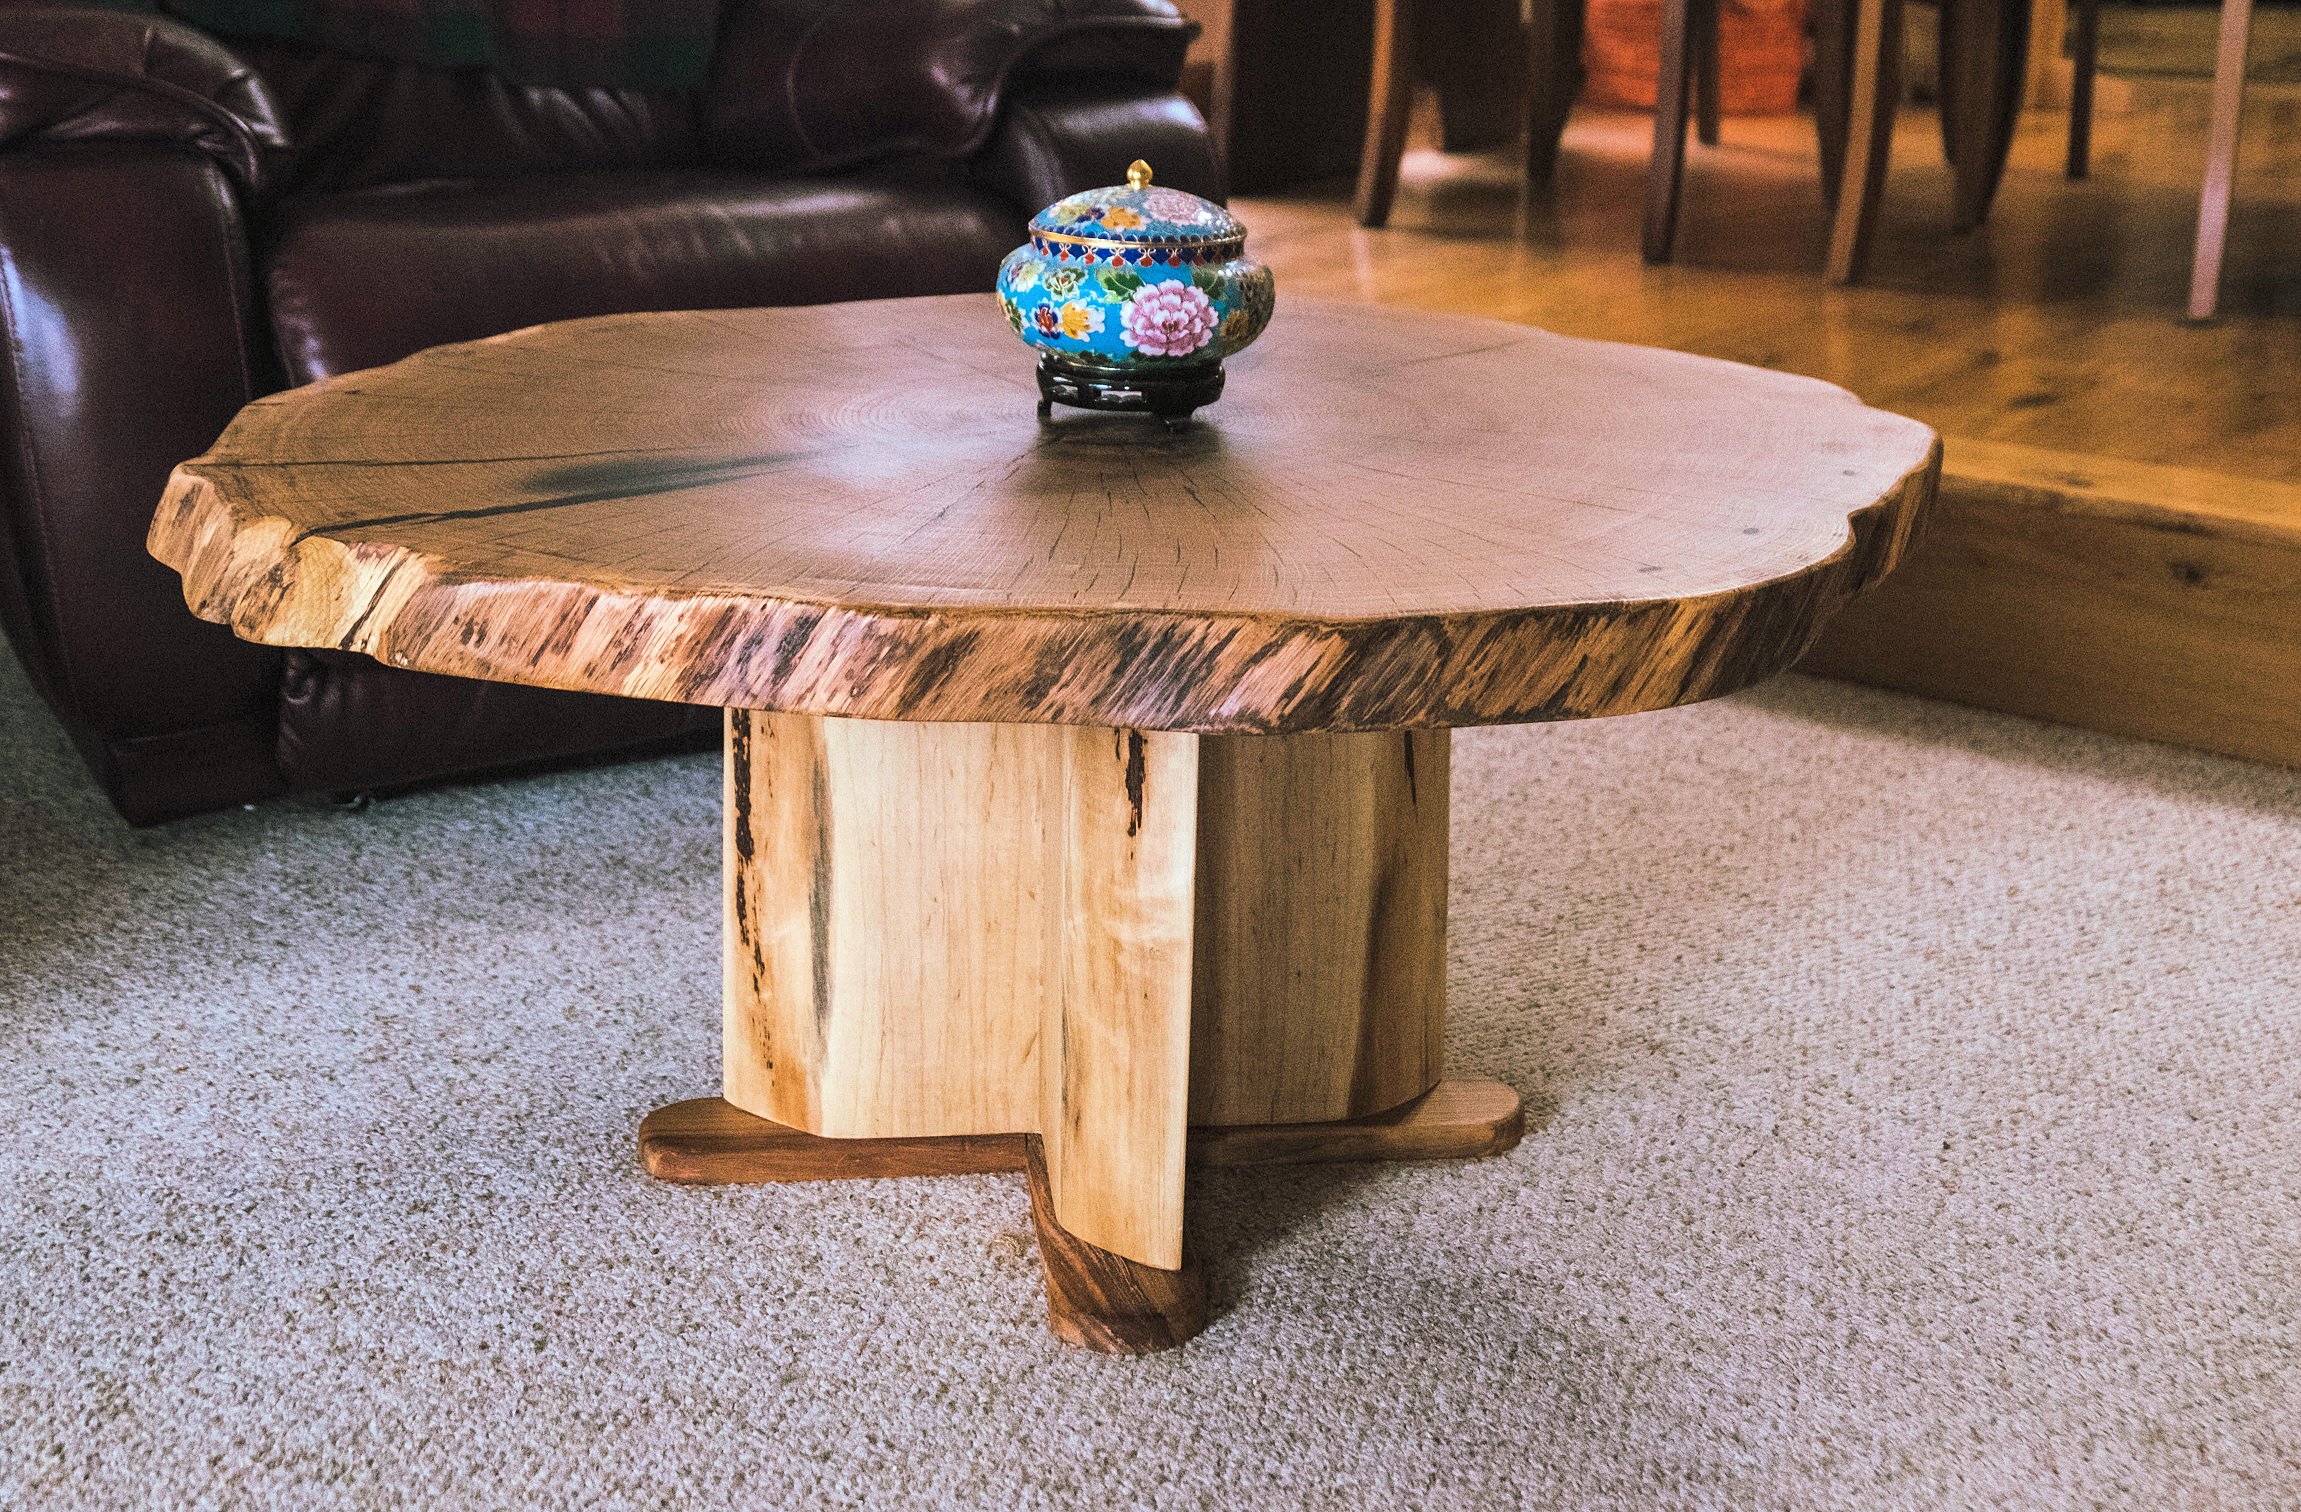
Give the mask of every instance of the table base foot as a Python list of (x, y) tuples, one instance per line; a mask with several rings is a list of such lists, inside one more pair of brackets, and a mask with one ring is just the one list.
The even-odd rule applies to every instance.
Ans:
[[(745, 1112), (714, 1096), (665, 1105), (643, 1118), (638, 1136), (641, 1164), (650, 1176), (673, 1183), (702, 1185), (1026, 1172), (1047, 1286), (1051, 1330), (1067, 1343), (1104, 1353), (1145, 1354), (1176, 1346), (1206, 1326), (1205, 1292), (1200, 1270), (1187, 1252), (1179, 1271), (1146, 1266), (1079, 1239), (1056, 1224), (1040, 1139), (1019, 1133), (845, 1139), (817, 1136)], [(1525, 1118), (1517, 1092), (1489, 1078), (1448, 1079), (1423, 1096), (1381, 1114), (1333, 1123), (1199, 1127), (1189, 1130), (1190, 1162), (1201, 1166), (1469, 1159), (1501, 1154), (1519, 1143)]]
[(1177, 1347), (1204, 1329), (1208, 1320), (1204, 1274), (1186, 1246), (1179, 1270), (1144, 1265), (1075, 1237), (1057, 1223), (1042, 1143), (1037, 1135), (1018, 1136), (1028, 1181), (1033, 1221), (1043, 1266), (1050, 1329), (1061, 1342), (1098, 1353), (1141, 1356)]

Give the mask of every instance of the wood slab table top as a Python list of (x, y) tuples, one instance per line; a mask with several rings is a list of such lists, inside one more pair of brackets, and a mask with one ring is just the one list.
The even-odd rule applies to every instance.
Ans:
[(182, 573), (190, 607), (255, 642), (348, 649), (428, 672), (747, 709), (883, 719), (1075, 724), (1206, 733), (1378, 730), (1609, 715), (1732, 692), (1788, 664), (1834, 608), (1892, 568), (1934, 489), (1939, 447), (1930, 430), (1817, 381), (1659, 350), (1565, 338), (1521, 325), (1286, 299), (1267, 337), (1232, 363), (1227, 396), (1178, 434), (1123, 414), (1036, 419), (1032, 361), (986, 295), (813, 307), (614, 316), (528, 329), (271, 396), (246, 408), (208, 454), (177, 469), (150, 534), (152, 552)]

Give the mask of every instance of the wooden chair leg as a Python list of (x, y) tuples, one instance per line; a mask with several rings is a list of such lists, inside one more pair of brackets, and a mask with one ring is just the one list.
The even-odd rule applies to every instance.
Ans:
[(1833, 211), (1826, 274), (1829, 283), (1842, 285), (1857, 281), (1864, 272), (1889, 166), (1892, 133), (1900, 98), (1902, 43), (1902, 0), (1857, 0), (1854, 11), (1846, 137), (1840, 181)]
[(1953, 226), (1961, 233), (1983, 224), (2002, 177), (2024, 93), (2030, 13), (2029, 0), (1945, 0), (1943, 77), (1944, 127), (1953, 169)]
[(1376, 0), (1373, 57), (1365, 136), (1355, 196), (1356, 217), (1362, 226), (1379, 227), (1386, 223), (1395, 197), (1413, 97), (1413, 0)]
[(1659, 70), (1652, 151), (1649, 164), (1642, 241), (1643, 257), (1649, 263), (1666, 263), (1672, 255), (1683, 175), (1691, 60), (1689, 38), (1693, 0), (1662, 0)]
[(1528, 34), (1528, 75), (1526, 101), (1527, 166), (1530, 180), (1547, 183), (1554, 175), (1561, 136), (1581, 78), (1580, 51), (1585, 0), (1531, 0)]
[(1936, 54), (1936, 79), (1937, 113), (1945, 161), (1954, 168), (1957, 160), (1960, 135), (1956, 114), (1962, 91), (1952, 87), (1952, 80), (1961, 76), (1959, 24), (1966, 11), (1953, 0), (1939, 0), (1937, 7)]
[(1719, 145), (1721, 124), (1720, 31), (1720, 12), (1718, 0), (1694, 0), (1691, 22), (1692, 70), (1696, 137), (1702, 145), (1712, 147)]
[(2251, 0), (2224, 0), (2222, 4), (2206, 157), (2188, 308), (2188, 319), (2201, 322), (2215, 317), (2235, 172), (2252, 7)]
[(2088, 177), (2090, 164), (2090, 140), (2098, 49), (2099, 0), (2072, 0), (2073, 8), (2071, 96), (2066, 171), (2067, 177), (2074, 180)]
[(1418, 76), (1435, 97), (1441, 151), (1474, 152), (1515, 144), (1523, 124), (1526, 42), (1520, 0), (1454, 0), (1446, 5), (1419, 5), (1414, 44)]
[(1849, 98), (1848, 74), (1853, 40), (1850, 29), (1851, 0), (1815, 0), (1813, 11), (1815, 47), (1812, 69), (1813, 107), (1825, 207), (1834, 213), (1841, 178), (1848, 122)]

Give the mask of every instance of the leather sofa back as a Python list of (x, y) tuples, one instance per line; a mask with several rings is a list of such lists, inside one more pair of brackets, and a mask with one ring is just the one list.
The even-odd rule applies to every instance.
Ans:
[(727, 0), (710, 74), (701, 91), (525, 84), (482, 68), (446, 68), (262, 38), (214, 38), (159, 15), (127, 14), (97, 6), (0, 1), (0, 145), (158, 139), (196, 147), (230, 171), (242, 192), (262, 200), (423, 181), (718, 166), (794, 175), (909, 154), (952, 161), (979, 153), (992, 139), (1005, 95), (1040, 82), (1173, 89), (1194, 28), (1169, 0)]
[(348, 54), (296, 44), (241, 42), (235, 48), (253, 67), (278, 111), (291, 147), (273, 167), (274, 194), (292, 196), (423, 180), (489, 178), (573, 171), (653, 169), (691, 167), (701, 160), (695, 97), (687, 92), (598, 87), (557, 87), (522, 84), (480, 69), (447, 69)]
[(703, 99), (703, 130), (709, 150), (719, 161), (776, 171), (805, 171), (842, 166), (901, 151), (948, 159), (972, 155), (990, 139), (1009, 82), (1087, 77), (1173, 88), (1195, 30), (1170, 0), (732, 0)]

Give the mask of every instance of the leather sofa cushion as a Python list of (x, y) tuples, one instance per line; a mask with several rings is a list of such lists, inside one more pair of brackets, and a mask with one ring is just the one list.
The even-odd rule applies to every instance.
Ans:
[(427, 184), (300, 199), (281, 208), (262, 258), (274, 329), (291, 382), (304, 382), (396, 359), (424, 347), (566, 318), (646, 310), (783, 305), (989, 289), (999, 261), (1022, 237), (1021, 216), (1012, 206), (952, 181), (886, 171), (794, 181), (702, 171), (570, 175)]

